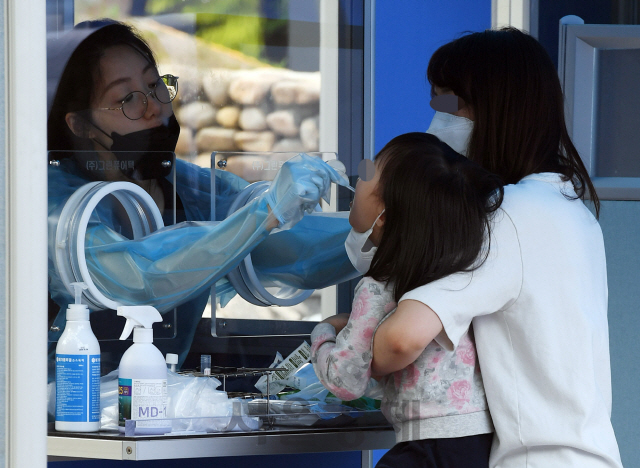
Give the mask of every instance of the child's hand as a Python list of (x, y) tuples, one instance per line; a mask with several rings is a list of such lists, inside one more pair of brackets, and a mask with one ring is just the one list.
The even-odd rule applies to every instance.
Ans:
[(338, 333), (347, 325), (350, 315), (349, 313), (340, 313), (325, 319), (320, 323), (328, 323), (335, 327), (336, 333)]

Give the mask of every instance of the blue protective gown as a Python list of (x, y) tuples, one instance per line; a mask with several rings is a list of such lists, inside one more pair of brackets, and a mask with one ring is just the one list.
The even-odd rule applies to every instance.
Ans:
[[(239, 210), (223, 223), (211, 223), (211, 171), (181, 160), (176, 160), (176, 192), (184, 208), (184, 222), (158, 230), (142, 239), (130, 240), (120, 232), (126, 232), (106, 198), (98, 205), (88, 226), (85, 244), (87, 264), (93, 280), (103, 294), (122, 304), (145, 304), (154, 306), (164, 313), (177, 307), (178, 335), (163, 351), (179, 354), (181, 364), (187, 353), (208, 298), (211, 285), (222, 278), (253, 250), (254, 263), (261, 279), (268, 283), (277, 282), (303, 289), (317, 289), (351, 279), (357, 275), (346, 255), (344, 243), (350, 229), (347, 219), (329, 219), (306, 216), (292, 229), (268, 235), (264, 225), (268, 212), (265, 200), (259, 199)], [(62, 159), (60, 167), (49, 167), (49, 291), (52, 299), (62, 308), (52, 324), (60, 330), (48, 332), (50, 341), (57, 341), (64, 327), (66, 306), (73, 300), (59, 278), (53, 259), (55, 231), (58, 215), (68, 198), (80, 187), (90, 181), (76, 167), (72, 160)], [(231, 173), (216, 170), (216, 220), (224, 219), (236, 195), (247, 186), (247, 182)]]

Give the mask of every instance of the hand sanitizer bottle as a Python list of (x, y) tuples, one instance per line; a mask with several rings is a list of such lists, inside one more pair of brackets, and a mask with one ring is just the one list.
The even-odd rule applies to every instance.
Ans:
[(171, 432), (171, 422), (166, 420), (167, 394), (167, 369), (164, 356), (153, 344), (153, 336), (152, 323), (162, 321), (161, 314), (152, 306), (122, 306), (117, 308), (117, 315), (124, 316), (127, 320), (125, 327), (120, 339), (127, 339), (133, 329), (133, 345), (126, 351), (121, 359), (119, 367), (119, 431), (125, 433), (125, 420), (136, 420), (135, 435), (163, 434)]
[(100, 349), (98, 341), (92, 331), (89, 320), (89, 309), (81, 302), (82, 290), (87, 288), (84, 283), (70, 283), (75, 291), (75, 304), (70, 304), (66, 312), (66, 325), (56, 347), (56, 396), (55, 427), (56, 431), (83, 432), (93, 432), (100, 430)]

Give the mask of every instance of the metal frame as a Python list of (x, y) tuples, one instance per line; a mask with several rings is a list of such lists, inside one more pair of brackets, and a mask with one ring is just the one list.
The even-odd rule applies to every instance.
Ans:
[(537, 39), (539, 31), (539, 0), (492, 0), (492, 28), (497, 28), (505, 26), (512, 26), (525, 31)]
[(4, 292), (7, 302), (7, 339), (3, 344), (8, 353), (3, 369), (6, 377), (4, 436), (3, 465), (14, 467), (24, 466), (44, 467), (46, 462), (46, 425), (47, 325), (47, 261), (47, 174), (45, 161), (46, 153), (46, 85), (46, 16), (43, 3), (36, 0), (5, 0), (3, 4), (4, 12), (4, 70), (5, 134), (6, 174), (7, 186), (3, 201), (6, 212), (6, 242), (3, 246), (6, 260), (6, 287)]
[[(560, 23), (559, 57), (559, 76), (565, 96), (565, 106), (567, 128), (575, 146), (581, 156), (601, 200), (640, 200), (640, 178), (630, 177), (598, 177), (595, 173), (596, 162), (594, 129), (596, 125), (598, 85), (597, 75), (599, 66), (599, 50), (604, 49), (613, 49), (640, 48), (640, 26), (628, 25), (600, 25), (566, 24)], [(576, 99), (575, 96), (590, 96), (590, 99)]]
[[(77, 434), (65, 436), (49, 435), (47, 451), (51, 461), (63, 459), (69, 460), (81, 458), (121, 460), (150, 460), (284, 454), (350, 451), (369, 451), (375, 449), (387, 449), (395, 445), (395, 432), (391, 429), (376, 429), (341, 430), (337, 429), (327, 430), (273, 431), (261, 433), (227, 433), (193, 436), (163, 437), (165, 436), (125, 438), (117, 434), (104, 433), (96, 436), (84, 436)], [(370, 454), (363, 454), (363, 463), (370, 460)]]

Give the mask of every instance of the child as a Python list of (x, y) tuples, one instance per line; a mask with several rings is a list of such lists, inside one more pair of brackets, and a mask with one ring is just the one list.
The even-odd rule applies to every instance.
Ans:
[[(351, 261), (366, 275), (357, 286), (351, 314), (339, 314), (318, 324), (311, 335), (312, 347), (311, 361), (320, 380), (332, 393), (345, 400), (357, 399), (364, 393), (371, 375), (373, 339), (376, 328), (395, 309), (397, 300), (406, 292), (456, 272), (471, 271), (481, 265), (489, 252), (483, 243), (491, 215), (500, 205), (502, 198), (501, 180), (455, 152), (431, 134), (410, 133), (393, 138), (375, 158), (375, 175), (369, 180), (359, 180), (349, 220), (353, 228), (346, 245)], [(382, 411), (395, 428), (397, 443), (379, 462), (378, 467), (417, 466), (452, 467), (487, 467), (493, 430), (477, 362), (472, 332), (468, 332), (454, 352), (446, 351), (436, 340), (429, 344), (411, 365), (379, 380), (383, 388)], [(367, 240), (376, 246), (366, 252), (362, 250)]]

